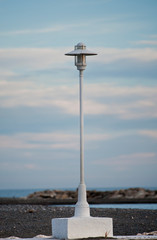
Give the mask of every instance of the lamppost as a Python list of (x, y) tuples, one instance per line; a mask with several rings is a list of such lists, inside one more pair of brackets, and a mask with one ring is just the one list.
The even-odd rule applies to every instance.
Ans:
[(83, 43), (78, 43), (73, 51), (72, 51), (64, 55), (71, 56), (75, 56), (75, 64), (79, 70), (80, 92), (80, 183), (78, 189), (78, 200), (75, 206), (75, 212), (74, 217), (68, 218), (58, 218), (52, 219), (52, 233), (54, 238), (63, 239), (74, 239), (94, 237), (113, 237), (113, 231), (112, 218), (107, 218), (91, 217), (90, 214), (89, 206), (87, 202), (86, 191), (86, 187), (84, 179), (84, 145), (83, 130), (84, 126), (83, 115), (83, 96), (82, 92), (83, 88), (83, 72), (86, 67), (86, 56), (96, 55), (98, 54), (88, 51)]
[(79, 43), (75, 46), (75, 50), (72, 51), (64, 55), (71, 56), (75, 56), (75, 64), (77, 68), (78, 71), (79, 69), (79, 79), (80, 107), (80, 183), (78, 189), (78, 201), (75, 207), (75, 216), (83, 217), (87, 217), (90, 216), (89, 205), (87, 202), (86, 191), (86, 187), (84, 179), (84, 122), (83, 103), (83, 71), (85, 70), (86, 66), (86, 56), (98, 55), (95, 53), (87, 50), (85, 45), (83, 43)]

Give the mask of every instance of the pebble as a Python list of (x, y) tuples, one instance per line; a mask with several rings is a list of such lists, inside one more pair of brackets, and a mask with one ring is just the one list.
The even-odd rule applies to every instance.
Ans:
[[(10, 205), (2, 204), (0, 207), (0, 238), (14, 236), (22, 238), (31, 238), (41, 234), (44, 235), (49, 236), (52, 234), (51, 223), (51, 218), (66, 217), (72, 217), (74, 214), (74, 208), (70, 207), (58, 207), (38, 205)], [(115, 236), (137, 235), (138, 233), (142, 233), (146, 232), (149, 233), (157, 230), (157, 210), (151, 210), (129, 209), (109, 209), (91, 208), (91, 216), (96, 217), (109, 217), (113, 218), (113, 228)]]

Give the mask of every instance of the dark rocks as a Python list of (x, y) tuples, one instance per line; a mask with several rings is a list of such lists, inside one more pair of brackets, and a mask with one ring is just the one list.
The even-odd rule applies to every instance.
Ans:
[[(130, 189), (126, 189), (111, 191), (103, 191), (105, 192), (95, 190), (87, 191), (87, 198), (89, 199), (93, 199), (97, 200), (101, 199), (144, 199), (146, 198), (157, 199), (157, 190), (151, 191), (152, 190), (147, 190), (143, 188), (128, 188)], [(77, 191), (70, 191), (52, 190), (44, 190), (46, 191), (39, 192), (35, 192), (27, 196), (28, 200), (30, 198), (41, 198), (60, 199), (77, 199)]]
[[(157, 190), (152, 191), (141, 188), (129, 188), (131, 189), (126, 189), (111, 191), (97, 191), (95, 190), (87, 191), (87, 196), (89, 205), (90, 204), (104, 204), (108, 203), (112, 204), (115, 203), (119, 204), (124, 203), (157, 203)], [(72, 191), (50, 190), (44, 190), (46, 191), (35, 192), (31, 194), (26, 197), (20, 198), (0, 198), (0, 205), (5, 204), (25, 204), (48, 205), (75, 204), (77, 201), (77, 191)]]
[(46, 190), (44, 191), (35, 192), (33, 193), (28, 195), (27, 198), (44, 198), (59, 199), (76, 199), (77, 197), (77, 192), (73, 191), (69, 191), (53, 190)]

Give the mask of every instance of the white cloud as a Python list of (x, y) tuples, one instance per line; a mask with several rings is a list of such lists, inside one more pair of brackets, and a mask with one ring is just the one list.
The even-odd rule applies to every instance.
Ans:
[[(126, 86), (117, 87), (116, 85), (99, 83), (100, 84), (85, 84), (84, 89), (84, 113), (88, 115), (114, 115), (119, 118), (128, 119), (135, 119), (147, 117), (148, 118), (156, 118), (157, 116), (156, 108), (157, 98), (157, 88), (153, 87), (141, 87), (143, 86), (125, 87)], [(0, 81), (0, 96), (1, 100), (0, 103), (0, 107), (6, 108), (10, 108), (26, 106), (31, 107), (49, 107), (53, 108), (53, 111), (60, 111), (67, 114), (75, 115), (79, 115), (79, 106), (78, 85), (68, 86), (47, 86), (43, 84), (39, 84), (34, 82), (28, 82), (24, 81), (22, 82)]]
[(63, 26), (59, 25), (58, 26), (46, 28), (34, 29), (30, 29), (18, 30), (10, 31), (0, 32), (0, 36), (5, 36), (20, 35), (35, 34), (47, 33), (51, 32), (55, 32), (60, 31), (64, 29)]
[[(66, 149), (69, 150), (73, 149), (74, 150), (78, 150), (79, 148), (79, 138), (80, 140), (79, 134), (72, 133), (68, 133), (63, 131), (61, 132), (54, 132), (46, 133), (48, 132), (38, 133), (34, 133), (26, 132), (18, 133), (11, 135), (0, 135), (0, 148), (5, 149), (26, 149), (30, 150), (35, 149), (55, 149), (62, 150)], [(142, 130), (142, 131), (137, 130), (137, 131), (132, 130), (130, 131), (120, 131), (96, 133), (89, 133), (84, 135), (85, 143), (87, 148), (90, 146), (92, 142), (100, 142), (105, 141), (109, 139), (113, 139), (118, 138), (124, 136), (128, 136), (137, 134), (149, 136), (157, 138), (157, 131)], [(149, 156), (148, 154), (144, 154), (138, 153), (139, 154), (128, 155), (124, 155), (113, 158), (111, 160), (115, 161), (116, 160), (130, 159), (134, 157), (143, 157), (145, 158)], [(28, 158), (32, 156), (30, 152), (26, 151), (28, 152), (25, 153)], [(150, 156), (153, 156), (152, 153), (150, 153)]]
[(114, 138), (116, 134), (103, 133), (101, 134), (86, 134), (85, 137), (85, 141), (87, 142), (96, 141), (100, 141), (107, 140), (111, 138)]
[[(23, 73), (27, 72), (31, 70), (43, 70), (56, 68), (67, 67), (69, 62), (73, 62), (73, 59), (64, 55), (65, 53), (70, 51), (71, 47), (67, 48), (20, 48), (0, 49), (0, 69), (3, 71), (9, 71), (17, 73), (18, 72)], [(98, 52), (98, 56), (94, 58), (90, 58), (90, 61), (99, 62), (106, 64), (125, 59), (126, 60), (136, 60), (142, 62), (148, 62), (157, 60), (157, 49), (148, 48), (136, 49), (127, 49), (105, 48), (95, 49), (96, 52)]]
[(0, 71), (0, 78), (3, 79), (1, 78), (7, 79), (9, 77), (14, 77), (18, 76), (15, 72), (7, 70), (5, 71), (4, 72), (2, 68)]
[(154, 45), (152, 46), (157, 45), (157, 41), (155, 40), (143, 40), (135, 42), (137, 45)]
[[(20, 75), (28, 71), (32, 71), (48, 69), (59, 68), (63, 66), (68, 67), (67, 63), (72, 62), (74, 60), (63, 55), (70, 50), (61, 48), (53, 49), (49, 48), (45, 49), (33, 48), (23, 49), (18, 49), (0, 49), (0, 69), (1, 67), (0, 95), (1, 99), (0, 104), (1, 107), (17, 107), (21, 106), (36, 107), (50, 107), (56, 110), (62, 111), (68, 114), (77, 115), (79, 114), (78, 85), (69, 86), (49, 85), (39, 84), (38, 80), (31, 82), (30, 80), (26, 81), (21, 77), (21, 81), (19, 80)], [(84, 106), (85, 114), (98, 115), (114, 115), (119, 118), (127, 119), (146, 118), (156, 118), (157, 116), (156, 108), (157, 98), (157, 88), (155, 87), (133, 86), (135, 87), (118, 86), (110, 84), (97, 83), (99, 84), (85, 84), (84, 89)], [(157, 60), (157, 50), (148, 48), (140, 49), (116, 49), (110, 48), (108, 49), (102, 48), (97, 58), (93, 59), (93, 61), (98, 61), (104, 63), (114, 62), (123, 59), (135, 59), (139, 61), (150, 61)], [(8, 76), (13, 77), (13, 81), (7, 81)], [(18, 82), (16, 79), (16, 74), (18, 78)], [(56, 75), (51, 78), (55, 79)], [(67, 78), (65, 75), (64, 80)]]
[(10, 162), (2, 162), (4, 161), (0, 162), (0, 169), (4, 171), (5, 169), (5, 171), (12, 170), (16, 171), (23, 170), (27, 170), (25, 171), (30, 170), (28, 171), (36, 170), (40, 170), (42, 169), (43, 171), (43, 166), (42, 168), (39, 164), (29, 163), (25, 164), (22, 162), (17, 162), (19, 163), (8, 161)]
[[(5, 148), (10, 149), (52, 149), (65, 150), (65, 149), (69, 150), (73, 149), (74, 150), (79, 150), (79, 134), (70, 134), (63, 132), (53, 132), (49, 133), (19, 133), (12, 135), (0, 135), (0, 148), (5, 149)], [(106, 139), (117, 137), (117, 135), (115, 134), (108, 134), (104, 133), (100, 134), (96, 134), (92, 133), (94, 134), (87, 134), (85, 135), (85, 139), (86, 143), (93, 141), (99, 141), (108, 140)]]
[(4, 149), (5, 148), (10, 149), (8, 148), (15, 149), (70, 149), (68, 150), (73, 149), (77, 150), (79, 141), (78, 140), (78, 136), (76, 135), (61, 133), (18, 133), (20, 134), (10, 135), (12, 136), (4, 135), (0, 135), (0, 147)]
[(94, 33), (100, 34), (101, 33), (115, 32), (119, 26), (125, 25), (123, 24), (125, 23), (118, 23), (117, 20), (117, 16), (115, 17), (106, 17), (93, 19), (89, 19), (85, 21), (74, 21), (71, 23), (53, 24), (46, 26), (42, 28), (34, 28), (15, 30), (6, 31), (2, 31), (0, 32), (0, 36), (8, 36), (25, 35), (29, 35), (51, 33), (67, 31), (70, 31), (74, 33), (77, 31), (78, 32), (81, 28), (81, 32), (85, 34), (85, 35), (89, 35), (93, 34), (93, 31), (86, 31), (87, 28), (91, 28), (95, 30)]
[(140, 153), (135, 153), (123, 155), (121, 155), (109, 158), (101, 160), (97, 160), (96, 162), (93, 162), (93, 164), (100, 165), (111, 166), (116, 169), (122, 171), (120, 170), (125, 170), (131, 167), (131, 166), (135, 166), (139, 165), (144, 166), (142, 165), (156, 164), (157, 156), (157, 154), (153, 152), (144, 152)]
[(147, 136), (148, 137), (157, 139), (157, 130), (140, 130), (139, 133), (141, 135)]
[(43, 70), (57, 68), (61, 68), (64, 64), (65, 68), (67, 63), (72, 59), (65, 56), (65, 53), (68, 52), (68, 48), (60, 48), (56, 49), (50, 48), (10, 48), (12, 49), (6, 48), (8, 49), (0, 49), (0, 71), (9, 71), (7, 70), (17, 73), (23, 73), (34, 70)]
[(82, 23), (78, 22), (80, 23), (67, 23), (66, 25), (66, 23), (54, 25), (42, 28), (34, 28), (33, 30), (33, 28), (17, 30), (10, 31), (6, 31), (0, 32), (0, 36), (8, 36), (21, 35), (38, 34), (52, 33), (59, 32), (70, 29), (81, 27), (90, 24), (88, 23)]
[(0, 84), (0, 90), (1, 88), (0, 95), (1, 99), (0, 106), (3, 107), (16, 107), (20, 106), (39, 107), (54, 107), (69, 114), (74, 114), (74, 115), (78, 114), (78, 98), (77, 100), (78, 95), (77, 86), (72, 87), (62, 86), (55, 86), (51, 87), (43, 85), (39, 85), (38, 83), (26, 82), (13, 82), (1, 81)]
[(32, 169), (37, 169), (39, 167), (37, 165), (33, 164), (25, 164), (24, 167), (25, 169), (34, 170)]
[(157, 34), (152, 34), (154, 35), (150, 35), (149, 37), (155, 39), (153, 38), (157, 39)]
[(86, 85), (85, 86), (86, 89), (85, 90), (87, 95), (91, 95), (98, 98), (101, 97), (107, 96), (111, 97), (116, 96), (116, 97), (137, 96), (144, 96), (148, 97), (152, 96), (156, 96), (157, 87), (149, 87), (137, 85), (132, 87), (124, 86), (119, 86), (115, 84), (101, 83), (97, 83), (99, 84), (90, 84), (90, 86)]
[(105, 64), (121, 60), (135, 60), (141, 62), (148, 62), (157, 60), (157, 49), (149, 48), (134, 48), (126, 49), (108, 48), (97, 48), (96, 50), (98, 54), (98, 57), (90, 60), (90, 61), (94, 61), (101, 62)]

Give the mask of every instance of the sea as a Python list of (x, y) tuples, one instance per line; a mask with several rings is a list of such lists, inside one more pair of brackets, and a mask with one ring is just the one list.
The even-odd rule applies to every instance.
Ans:
[[(132, 204), (90, 204), (90, 208), (115, 208), (140, 209), (144, 209), (157, 210), (157, 203), (148, 203), (150, 204), (144, 203), (134, 203)], [(49, 189), (41, 188), (38, 188), (34, 189), (0, 189), (0, 197), (7, 198), (12, 198), (25, 197), (34, 192), (47, 190)], [(107, 191), (118, 190), (122, 189), (126, 189), (129, 187), (125, 188), (120, 187), (118, 188), (88, 188), (87, 190)], [(77, 189), (71, 188), (57, 188), (57, 190), (75, 190)], [(154, 190), (157, 190), (157, 187), (151, 187), (147, 188), (144, 189)], [(75, 206), (73, 205), (56, 205), (59, 206)], [(49, 190), (53, 190), (52, 188)]]

